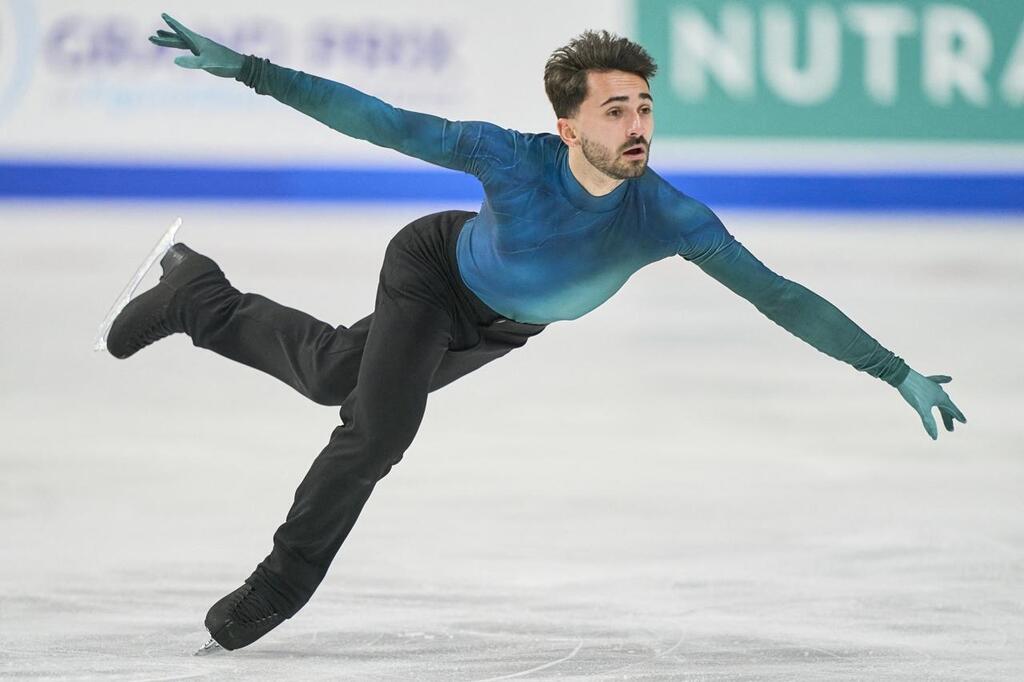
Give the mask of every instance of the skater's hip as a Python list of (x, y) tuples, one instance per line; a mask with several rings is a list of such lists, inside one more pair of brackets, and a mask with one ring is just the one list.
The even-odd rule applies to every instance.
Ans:
[(469, 289), (460, 274), (457, 257), (458, 238), (463, 227), (478, 214), (470, 211), (450, 210), (424, 216), (412, 222), (397, 233), (389, 246), (389, 253), (385, 260), (385, 276), (390, 270), (395, 278), (420, 280), (413, 285), (422, 291), (428, 291), (455, 314), (487, 335), (508, 338), (515, 346), (518, 338), (525, 339), (541, 332), (546, 325), (523, 323), (505, 318), (486, 304)]

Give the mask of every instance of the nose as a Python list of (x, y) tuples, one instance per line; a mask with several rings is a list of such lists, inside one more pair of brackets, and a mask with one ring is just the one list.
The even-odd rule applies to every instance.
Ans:
[(631, 137), (639, 137), (643, 136), (644, 132), (643, 124), (639, 112), (630, 119), (627, 134)]

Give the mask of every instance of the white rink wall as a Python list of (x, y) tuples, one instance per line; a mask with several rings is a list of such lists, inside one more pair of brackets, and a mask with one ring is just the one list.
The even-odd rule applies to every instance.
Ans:
[(613, 0), (572, 0), (556, 3), (528, 0), (516, 4), (516, 11), (482, 11), (479, 2), (426, 3), (403, 0), (369, 3), (290, 2), (254, 7), (251, 2), (140, 2), (113, 4), (5, 1), (0, 4), (0, 93), (0, 158), (83, 160), (117, 160), (164, 163), (340, 163), (409, 164), (402, 155), (339, 135), (238, 84), (174, 66), (172, 58), (180, 52), (151, 45), (146, 38), (160, 28), (169, 30), (159, 16), (165, 11), (190, 28), (244, 53), (265, 56), (282, 65), (338, 80), (402, 107), (457, 119), (480, 119), (527, 131), (553, 131), (554, 120), (543, 91), (542, 70), (550, 51), (578, 33), (582, 24), (622, 30), (627, 5)]
[[(585, 28), (607, 28), (648, 42), (661, 67), (653, 86), (659, 95), (662, 132), (652, 150), (655, 166), (664, 170), (775, 173), (1011, 173), (1017, 179), (1024, 170), (1024, 135), (1017, 130), (1018, 91), (1024, 94), (1024, 10), (1016, 14), (1000, 4), (906, 0), (881, 7), (845, 0), (765, 6), (764, 0), (665, 0), (662, 4), (638, 0), (523, 0), (510, 7), (459, 0), (431, 4), (402, 0), (362, 3), (293, 2), (259, 7), (232, 0), (215, 4), (197, 2), (89, 4), (61, 1), (3, 0), (0, 4), (0, 168), (16, 163), (115, 164), (126, 171), (138, 165), (400, 168), (424, 166), (388, 150), (345, 138), (233, 83), (174, 66), (173, 52), (147, 43), (147, 35), (164, 26), (158, 15), (165, 10), (192, 28), (241, 52), (269, 57), (277, 63), (347, 83), (401, 107), (463, 120), (480, 119), (528, 132), (554, 131), (554, 119), (541, 86), (543, 65), (551, 51)], [(808, 84), (833, 62), (862, 110), (843, 105), (844, 91), (834, 85), (834, 104), (785, 100), (788, 111), (777, 102), (783, 83)], [(851, 125), (866, 117), (878, 125), (854, 135), (820, 133), (837, 117), (828, 106), (852, 113)], [(713, 112), (747, 111), (732, 134), (727, 126), (713, 131), (696, 123), (705, 105)], [(714, 100), (738, 78), (756, 85), (754, 105), (738, 93), (733, 101)], [(841, 29), (842, 51), (831, 54), (823, 36), (822, 12)], [(879, 88), (908, 99), (928, 93), (917, 111), (879, 98)], [(780, 12), (792, 31), (770, 32)], [(959, 17), (967, 26), (961, 35), (948, 17)], [(816, 36), (810, 48), (801, 41), (800, 30)], [(1024, 200), (1014, 193), (1010, 204), (1019, 212)], [(790, 118), (804, 121), (799, 128), (785, 128)], [(790, 42), (768, 43), (777, 32)]]

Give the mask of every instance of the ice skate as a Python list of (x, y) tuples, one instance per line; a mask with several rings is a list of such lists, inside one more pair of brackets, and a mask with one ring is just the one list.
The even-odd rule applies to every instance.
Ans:
[(195, 652), (195, 655), (207, 655), (222, 649), (230, 651), (244, 647), (256, 641), (286, 619), (250, 585), (246, 583), (214, 604), (209, 610), (205, 620), (205, 625), (212, 639)]
[[(147, 346), (171, 334), (185, 331), (170, 312), (172, 299), (179, 288), (207, 273), (219, 271), (218, 266), (210, 259), (193, 251), (183, 244), (175, 243), (168, 247), (160, 260), (163, 275), (155, 286), (127, 302), (115, 315), (104, 338), (101, 330), (101, 340), (97, 344), (98, 350), (104, 347), (116, 358), (125, 359)], [(144, 273), (141, 268), (126, 290), (128, 298)], [(159, 245), (151, 254), (144, 266), (159, 253)]]
[(107, 338), (112, 324), (131, 299), (140, 282), (158, 259), (162, 258), (174, 243), (175, 235), (182, 222), (181, 218), (177, 218), (165, 232), (147, 256), (119, 295), (101, 323), (94, 342), (94, 350), (98, 351), (107, 350)]
[(225, 650), (211, 637), (205, 644), (193, 653), (194, 656), (202, 656), (219, 653)]

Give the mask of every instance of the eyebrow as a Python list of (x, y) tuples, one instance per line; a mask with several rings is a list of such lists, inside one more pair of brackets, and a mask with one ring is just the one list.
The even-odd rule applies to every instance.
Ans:
[[(598, 106), (602, 107), (612, 102), (624, 102), (629, 100), (629, 97), (624, 95), (610, 97)], [(653, 103), (653, 98), (650, 94), (646, 93), (640, 93), (638, 98), (649, 100)]]

